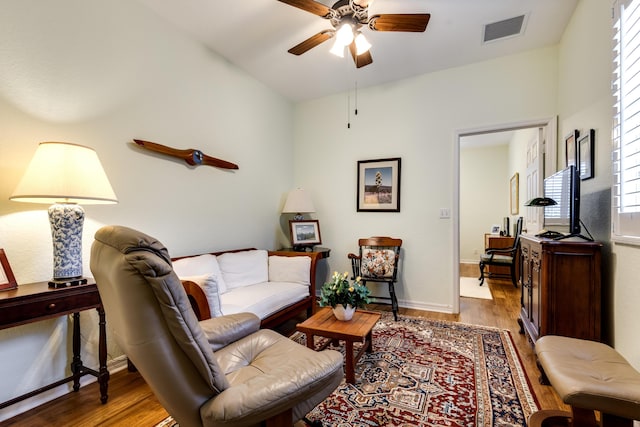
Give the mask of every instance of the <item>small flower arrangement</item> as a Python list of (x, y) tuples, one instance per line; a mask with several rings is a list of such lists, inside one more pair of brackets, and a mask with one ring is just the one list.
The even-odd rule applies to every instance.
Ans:
[(370, 290), (365, 286), (361, 284), (361, 278), (358, 276), (352, 284), (347, 278), (348, 273), (340, 274), (337, 271), (333, 273), (332, 280), (324, 284), (321, 289), (320, 306), (330, 306), (335, 308), (337, 305), (341, 305), (346, 309), (348, 304), (355, 308), (362, 308), (365, 304), (369, 303), (369, 298)]

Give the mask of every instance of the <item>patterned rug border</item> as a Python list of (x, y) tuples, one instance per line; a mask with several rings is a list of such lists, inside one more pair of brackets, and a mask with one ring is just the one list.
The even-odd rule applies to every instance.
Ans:
[[(393, 320), (391, 312), (381, 311), (382, 317), (374, 328), (374, 332), (386, 322), (415, 324), (424, 324), (425, 326), (446, 327), (453, 329), (472, 329), (499, 334), (505, 351), (505, 355), (510, 362), (509, 366), (514, 385), (518, 395), (529, 408), (522, 408), (528, 410), (532, 413), (539, 409), (539, 403), (523, 365), (521, 356), (517, 348), (510, 329), (447, 320), (433, 319), (421, 316), (399, 315), (397, 322)], [(153, 427), (179, 427), (170, 416)], [(484, 417), (480, 417), (481, 424), (475, 423), (476, 427), (494, 426), (492, 418), (483, 422)], [(288, 338), (299, 341), (300, 337), (305, 338), (304, 334), (294, 331)], [(332, 424), (324, 424), (328, 426), (330, 425), (346, 427), (353, 425), (348, 423)], [(388, 426), (397, 424), (362, 424), (357, 425)], [(336, 393), (341, 387), (350, 386), (343, 380)]]

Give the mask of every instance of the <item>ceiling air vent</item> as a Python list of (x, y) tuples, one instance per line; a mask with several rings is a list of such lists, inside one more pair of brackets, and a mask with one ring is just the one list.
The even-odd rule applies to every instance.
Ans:
[(525, 15), (515, 17), (485, 25), (484, 30), (483, 43), (491, 42), (496, 40), (514, 36), (522, 34), (525, 20)]

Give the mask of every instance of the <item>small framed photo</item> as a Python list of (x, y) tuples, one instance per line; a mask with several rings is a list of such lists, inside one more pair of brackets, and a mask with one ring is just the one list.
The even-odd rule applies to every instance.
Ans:
[(500, 234), (501, 226), (498, 224), (493, 224), (491, 228), (491, 234), (494, 235), (498, 235)]
[(577, 166), (579, 169), (581, 180), (589, 179), (594, 177), (594, 152), (595, 130), (591, 128), (587, 134), (579, 138), (578, 143), (578, 162)]
[(386, 159), (368, 160), (358, 161), (357, 166), (357, 212), (400, 212), (400, 182), (401, 158), (388, 158)]
[(319, 220), (289, 220), (290, 228), (291, 242), (294, 248), (303, 246), (303, 247), (316, 245), (322, 243), (321, 238), (319, 224)]
[(577, 166), (577, 143), (579, 136), (579, 130), (573, 130), (565, 139), (566, 166), (567, 167), (572, 165)]
[(17, 289), (17, 283), (14, 276), (7, 258), (4, 249), (0, 249), (0, 291), (5, 290)]

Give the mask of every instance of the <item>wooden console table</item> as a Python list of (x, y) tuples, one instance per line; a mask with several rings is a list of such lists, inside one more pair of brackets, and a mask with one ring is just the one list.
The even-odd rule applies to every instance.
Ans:
[[(16, 326), (53, 318), (73, 313), (73, 358), (71, 364), (72, 375), (56, 382), (0, 404), (1, 409), (73, 380), (73, 391), (78, 391), (80, 387), (80, 378), (85, 375), (90, 374), (96, 377), (100, 386), (101, 402), (105, 404), (108, 398), (107, 392), (109, 375), (106, 365), (107, 352), (106, 339), (106, 327), (105, 314), (96, 284), (92, 283), (56, 289), (49, 287), (47, 282), (19, 285), (16, 289), (0, 292), (0, 330)], [(79, 312), (93, 308), (97, 309), (99, 316), (99, 371), (91, 369), (83, 365), (80, 354), (80, 331)]]

